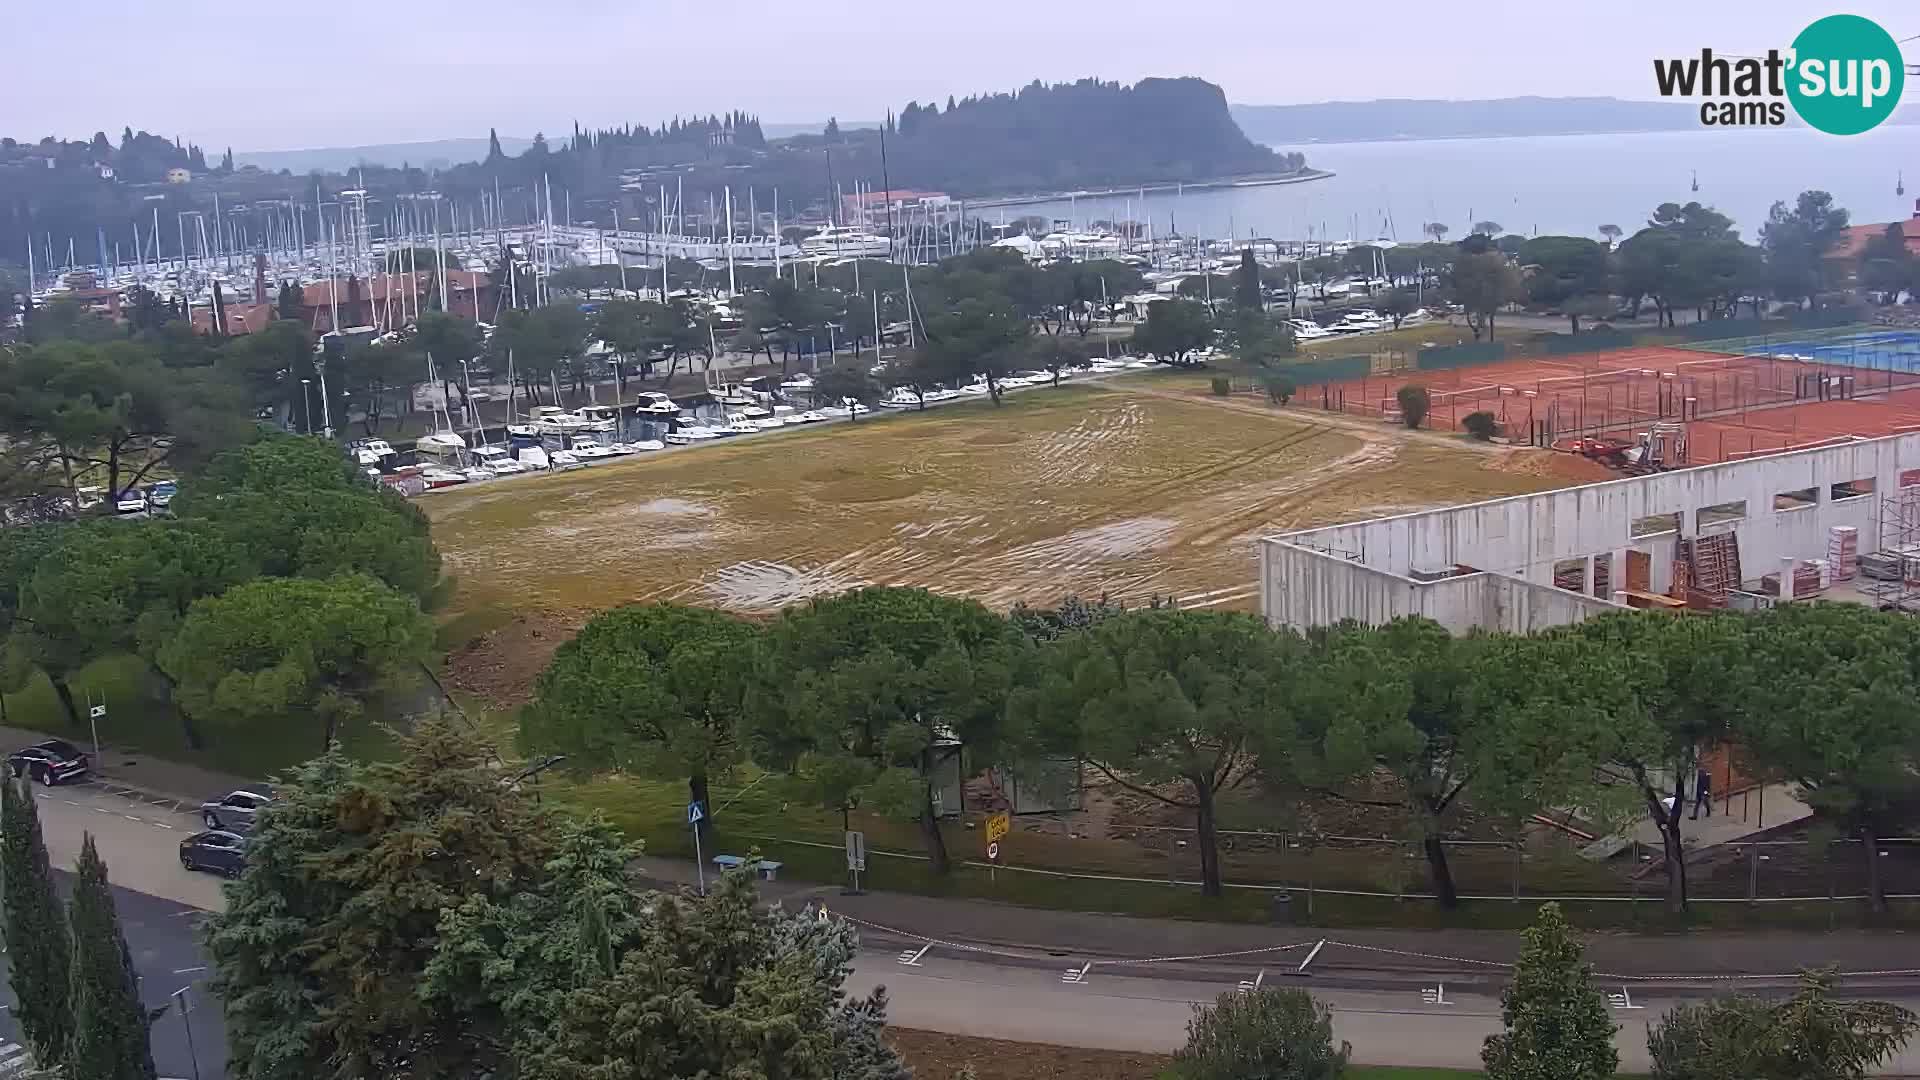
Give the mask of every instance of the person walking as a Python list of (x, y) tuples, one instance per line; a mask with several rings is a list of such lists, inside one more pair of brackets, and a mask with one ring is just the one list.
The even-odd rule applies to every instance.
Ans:
[(1709, 771), (1702, 766), (1696, 773), (1694, 806), (1689, 820), (1697, 820), (1703, 807), (1709, 819), (1712, 815), (1711, 794), (1711, 781)]

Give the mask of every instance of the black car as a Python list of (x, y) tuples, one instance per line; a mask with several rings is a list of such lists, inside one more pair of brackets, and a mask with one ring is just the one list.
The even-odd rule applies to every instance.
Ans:
[(209, 830), (192, 835), (180, 843), (179, 853), (182, 866), (188, 870), (219, 873), (229, 877), (237, 877), (245, 868), (247, 839), (239, 834), (218, 830)]
[(90, 766), (88, 755), (64, 740), (50, 739), (12, 752), (6, 760), (13, 777), (28, 776), (47, 787), (86, 775)]

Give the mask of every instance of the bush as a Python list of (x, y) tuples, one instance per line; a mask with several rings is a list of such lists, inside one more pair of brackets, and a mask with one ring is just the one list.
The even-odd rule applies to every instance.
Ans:
[(1189, 1023), (1187, 1043), (1176, 1053), (1170, 1075), (1178, 1080), (1334, 1080), (1344, 1075), (1352, 1047), (1343, 1041), (1337, 1050), (1333, 1044), (1330, 1011), (1301, 989), (1262, 989), (1249, 994), (1231, 993), (1221, 995), (1212, 1007), (1198, 1007)]
[(1484, 441), (1490, 440), (1498, 433), (1499, 425), (1493, 413), (1486, 411), (1476, 411), (1465, 416), (1461, 422), (1464, 429), (1477, 439)]
[(1296, 392), (1296, 385), (1292, 378), (1283, 374), (1275, 374), (1267, 377), (1264, 381), (1264, 388), (1270, 401), (1283, 406), (1289, 403), (1290, 399)]
[(1231, 392), (1231, 382), (1229, 378), (1223, 377), (1213, 377), (1210, 381), (1211, 391), (1214, 396), (1228, 396)]
[(1396, 396), (1401, 412), (1403, 421), (1408, 428), (1417, 429), (1428, 414), (1431, 404), (1431, 397), (1426, 388), (1412, 383), (1399, 388)]
[(1481, 1054), (1489, 1080), (1605, 1080), (1614, 1076), (1619, 1064), (1613, 1040), (1615, 1030), (1605, 999), (1593, 985), (1591, 970), (1582, 960), (1582, 946), (1573, 939), (1558, 904), (1544, 904), (1525, 938), (1511, 984), (1502, 994), (1503, 1032), (1486, 1038)]

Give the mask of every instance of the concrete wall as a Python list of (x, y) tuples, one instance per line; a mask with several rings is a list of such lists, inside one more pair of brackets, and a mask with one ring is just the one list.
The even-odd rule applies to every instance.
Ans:
[(1263, 610), (1271, 622), (1303, 629), (1350, 619), (1377, 625), (1408, 614), (1427, 617), (1457, 634), (1478, 628), (1524, 633), (1577, 621), (1599, 612), (1618, 609), (1613, 603), (1495, 573), (1476, 573), (1424, 583), (1310, 549), (1277, 542), (1265, 546), (1262, 565)]
[[(1582, 560), (1586, 594), (1593, 593), (1593, 556), (1609, 556), (1610, 592), (1624, 587), (1629, 550), (1649, 555), (1652, 591), (1668, 589), (1676, 539), (1723, 531), (1738, 533), (1744, 575), (1749, 581), (1780, 568), (1782, 558), (1823, 558), (1832, 525), (1855, 525), (1863, 553), (1880, 547), (1881, 498), (1896, 491), (1906, 469), (1920, 470), (1920, 434), (1906, 434), (1827, 447), (1292, 533), (1262, 540), (1262, 610), (1276, 623), (1308, 627), (1351, 617), (1375, 623), (1402, 614), (1424, 614), (1458, 631), (1468, 626), (1530, 628), (1583, 618), (1595, 609), (1587, 597), (1551, 587), (1557, 562)], [(1412, 580), (1410, 571), (1459, 565), (1489, 572), (1425, 584)], [(1835, 500), (1830, 489), (1837, 484), (1870, 479), (1875, 486), (1872, 496)], [(1815, 503), (1801, 509), (1775, 509), (1777, 494), (1813, 488)], [(1737, 519), (1702, 521), (1701, 508), (1745, 504)], [(1677, 530), (1645, 520), (1677, 512)], [(1527, 582), (1550, 590), (1551, 595), (1519, 587)]]

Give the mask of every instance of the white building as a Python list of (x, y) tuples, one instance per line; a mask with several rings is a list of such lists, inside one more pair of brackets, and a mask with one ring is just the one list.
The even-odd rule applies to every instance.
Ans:
[(1573, 488), (1297, 532), (1261, 540), (1260, 560), (1262, 611), (1273, 624), (1304, 628), (1350, 619), (1376, 624), (1404, 615), (1424, 615), (1458, 633), (1477, 628), (1526, 633), (1624, 607), (1624, 590), (1662, 594), (1670, 588), (1678, 540), (1726, 532), (1737, 534), (1743, 579), (1750, 581), (1794, 561), (1826, 557), (1833, 526), (1854, 526), (1861, 554), (1920, 545), (1920, 433), (1869, 439)]

